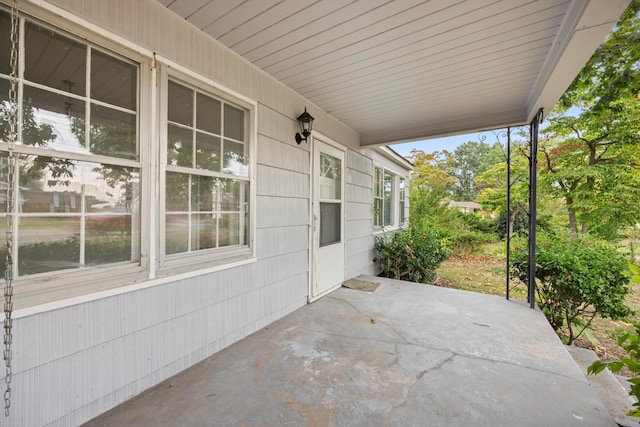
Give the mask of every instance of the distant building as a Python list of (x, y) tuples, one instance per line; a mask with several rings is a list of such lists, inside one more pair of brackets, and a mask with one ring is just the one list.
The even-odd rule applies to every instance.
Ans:
[(466, 202), (450, 201), (449, 204), (450, 207), (454, 207), (465, 213), (474, 213), (482, 209), (482, 205), (478, 203), (474, 202)]

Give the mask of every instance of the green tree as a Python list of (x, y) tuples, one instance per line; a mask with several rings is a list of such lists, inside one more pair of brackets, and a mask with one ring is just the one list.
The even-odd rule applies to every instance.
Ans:
[[(621, 227), (640, 222), (640, 214), (636, 202), (640, 193), (640, 101), (638, 97), (640, 90), (640, 0), (633, 0), (616, 26), (574, 81), (549, 119), (550, 125), (544, 130), (541, 145), (541, 190), (565, 201), (571, 233), (574, 237), (592, 231), (607, 239), (616, 238)], [(569, 107), (578, 107), (578, 115), (566, 114)]]
[(457, 147), (454, 152), (455, 164), (456, 169), (453, 175), (457, 178), (458, 182), (454, 189), (453, 198), (458, 201), (475, 201), (477, 196), (475, 178), (481, 174), (491, 166), (487, 161), (492, 149), (490, 145), (484, 142), (469, 141)]
[(574, 238), (590, 230), (608, 239), (616, 237), (620, 228), (640, 222), (640, 212), (637, 208), (637, 201), (640, 197), (640, 100), (636, 98), (624, 98), (610, 103), (607, 111), (596, 112), (586, 109), (577, 116), (554, 114), (550, 119), (550, 125), (544, 130), (540, 145), (540, 189), (547, 193), (564, 200), (567, 209), (570, 230)]
[(444, 202), (451, 194), (451, 186), (457, 182), (453, 174), (455, 167), (455, 161), (452, 154), (446, 150), (429, 153), (413, 149), (410, 158), (415, 167), (410, 180), (410, 222), (416, 223), (421, 221), (425, 218), (443, 216), (448, 208)]
[(562, 98), (558, 106), (563, 111), (575, 106), (583, 109), (587, 108), (594, 114), (605, 112), (609, 109), (610, 104), (622, 98), (635, 98), (640, 92), (640, 69), (639, 65), (640, 55), (640, 0), (633, 0), (613, 30), (576, 77), (571, 85)]
[[(507, 205), (507, 163), (504, 161), (494, 165), (476, 178), (477, 184), (483, 188), (478, 199), (485, 209), (491, 210), (496, 216), (506, 215)], [(513, 227), (516, 217), (525, 213), (528, 202), (529, 195), (528, 178), (528, 165), (529, 161), (525, 152), (526, 146), (515, 144), (511, 154), (511, 203), (509, 235), (513, 235)]]

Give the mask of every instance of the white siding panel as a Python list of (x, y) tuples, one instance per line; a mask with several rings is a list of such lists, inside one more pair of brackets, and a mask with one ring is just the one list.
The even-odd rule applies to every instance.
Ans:
[(310, 157), (308, 152), (291, 145), (268, 137), (263, 135), (258, 135), (258, 163), (261, 164), (296, 172), (309, 174), (310, 166)]
[(296, 132), (299, 132), (299, 126), (295, 115), (287, 116), (270, 108), (260, 105), (258, 111), (259, 134), (280, 141), (298, 149), (308, 151), (308, 144), (297, 145), (295, 138)]
[(257, 199), (258, 208), (257, 209), (258, 214), (256, 220), (257, 227), (261, 228), (287, 226), (304, 225), (308, 224), (309, 220), (309, 201), (304, 199), (295, 199), (267, 196), (259, 196)]
[(256, 252), (259, 259), (269, 258), (274, 256), (303, 250), (306, 251), (309, 247), (309, 226), (305, 225), (298, 226), (276, 227), (257, 230), (256, 241)]
[(377, 275), (377, 270), (375, 264), (372, 262), (375, 257), (375, 253), (374, 249), (369, 251), (357, 254), (348, 258), (346, 262), (346, 271), (347, 277), (355, 277), (359, 275)]
[(309, 175), (297, 172), (294, 172), (283, 169), (260, 165), (257, 166), (257, 194), (261, 196), (273, 196), (297, 198), (309, 199)]
[[(373, 175), (373, 165), (371, 159), (366, 154), (354, 151), (355, 150), (348, 150), (347, 155), (347, 168), (355, 170), (369, 175)], [(370, 153), (371, 152), (370, 148), (363, 151), (366, 153)]]
[(375, 239), (373, 235), (369, 234), (369, 235), (361, 237), (348, 240), (346, 244), (346, 249), (349, 254), (354, 255), (359, 254), (364, 252), (368, 252), (374, 247), (374, 243)]
[(372, 203), (360, 203), (346, 202), (346, 220), (368, 220), (372, 219), (373, 215), (372, 210)]
[(346, 163), (347, 167), (345, 197), (346, 195), (346, 225), (345, 272), (347, 279), (362, 274), (372, 274), (376, 271), (373, 262), (373, 248), (374, 240), (372, 234), (373, 214), (372, 210), (373, 192), (373, 160), (369, 157), (371, 150), (360, 152), (348, 149)]
[(373, 191), (371, 187), (368, 188), (350, 184), (346, 184), (346, 197), (348, 201), (359, 203), (372, 203), (373, 199)]
[(373, 220), (351, 220), (347, 221), (346, 230), (347, 240), (349, 240), (369, 235), (371, 235), (372, 231)]
[[(255, 272), (268, 283), (236, 297), (210, 305), (194, 299), (179, 301), (177, 305), (192, 304), (191, 310), (176, 309), (184, 313), (178, 316), (148, 303), (156, 299), (152, 294), (165, 295), (167, 288), (208, 287), (207, 281), (169, 284), (139, 291), (143, 298), (138, 300), (138, 306), (129, 308), (161, 320), (149, 324), (144, 316), (133, 316), (126, 320), (131, 324), (124, 333), (111, 339), (94, 339), (89, 344), (90, 330), (100, 330), (100, 325), (118, 320), (115, 315), (125, 300), (131, 302), (127, 294), (108, 299), (88, 303), (78, 310), (65, 309), (41, 314), (16, 320), (16, 330), (31, 334), (29, 340), (15, 340), (17, 360), (24, 362), (24, 353), (38, 353), (37, 363), (27, 368), (23, 363), (16, 366), (14, 388), (23, 392), (14, 394), (12, 426), (36, 426), (51, 423), (62, 425), (76, 425), (117, 404), (233, 342), (264, 326), (305, 303), (308, 286), (308, 274), (306, 269), (307, 251), (258, 263)], [(97, 320), (91, 310), (93, 305), (110, 304), (111, 315)], [(45, 340), (46, 336), (72, 338), (53, 347), (55, 340)], [(28, 409), (34, 402), (38, 402), (38, 411)], [(54, 329), (67, 330), (68, 334), (52, 333)], [(43, 328), (33, 328), (34, 322)], [(77, 408), (92, 408), (83, 411)]]
[(373, 178), (371, 174), (354, 169), (348, 167), (346, 173), (347, 183), (358, 186), (366, 188), (372, 188), (373, 182)]

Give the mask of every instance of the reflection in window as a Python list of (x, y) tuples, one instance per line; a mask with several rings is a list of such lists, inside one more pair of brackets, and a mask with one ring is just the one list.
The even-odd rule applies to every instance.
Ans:
[(247, 244), (248, 228), (248, 182), (202, 176), (168, 172), (166, 188), (165, 247), (165, 254), (171, 254)]
[(138, 225), (139, 174), (135, 169), (105, 164), (73, 161), (42, 156), (20, 156), (20, 167), (18, 199), (20, 203), (17, 217), (19, 225), (17, 236), (18, 258), (18, 272), (20, 276), (85, 266), (108, 264), (135, 260), (138, 256)]
[(401, 219), (400, 223), (404, 222), (404, 204), (403, 199), (396, 198), (397, 189), (397, 185), (403, 186), (401, 191), (404, 191), (404, 179), (400, 178), (400, 183), (397, 183), (397, 175), (377, 166), (374, 172), (374, 197), (373, 201), (374, 219), (374, 226), (377, 227), (395, 226), (399, 225), (395, 219), (395, 204), (397, 199), (401, 210), (399, 214)]
[(319, 179), (320, 191), (320, 198), (325, 199), (335, 199), (333, 200), (341, 199), (341, 184), (342, 179), (341, 175), (342, 171), (341, 160), (332, 156), (328, 155), (324, 153), (320, 153), (319, 163), (320, 161), (320, 175)]
[(168, 85), (167, 102), (167, 147), (165, 207), (165, 255), (236, 246), (248, 245), (248, 209), (249, 193), (247, 144), (245, 140), (245, 111), (213, 96), (179, 82), (170, 80)]
[(406, 184), (404, 178), (400, 178), (399, 181), (399, 222), (401, 225), (406, 223), (406, 219), (405, 205), (406, 201)]
[[(138, 65), (97, 50), (92, 47), (31, 23), (27, 23), (25, 31), (25, 79), (22, 105), (23, 123), (19, 140), (28, 145), (78, 153), (95, 154), (134, 160), (138, 158), (137, 135), (137, 93)], [(32, 83), (44, 85), (46, 89), (33, 87)], [(88, 66), (90, 70), (90, 83), (86, 81)], [(86, 60), (89, 54), (92, 61)], [(87, 103), (90, 107), (87, 113)]]
[(393, 204), (394, 182), (394, 176), (389, 173), (385, 171), (384, 175), (383, 186), (383, 226), (389, 226), (394, 223), (393, 218)]
[[(20, 89), (18, 103), (19, 118), (18, 141), (16, 147), (18, 191), (14, 193), (14, 237), (15, 241), (14, 274), (21, 276), (116, 263), (135, 263), (140, 261), (140, 223), (138, 117), (139, 64), (99, 49), (87, 42), (26, 18), (18, 41), (23, 53), (18, 72)], [(0, 263), (3, 270), (6, 256), (6, 229), (7, 146), (0, 142)], [(8, 14), (0, 10), (0, 53), (7, 53)], [(8, 80), (0, 74), (0, 117), (4, 116), (7, 106)], [(0, 73), (7, 74), (8, 55), (0, 55)], [(7, 134), (6, 123), (3, 119), (0, 123), (0, 135), (4, 141)], [(91, 160), (91, 155), (100, 155), (99, 159)]]
[(375, 167), (374, 184), (374, 227), (380, 227), (384, 224), (382, 223), (383, 211), (383, 169)]

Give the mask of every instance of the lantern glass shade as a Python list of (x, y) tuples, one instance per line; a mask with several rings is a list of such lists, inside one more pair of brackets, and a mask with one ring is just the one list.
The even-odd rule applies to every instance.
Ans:
[(314, 118), (307, 112), (305, 106), (305, 111), (297, 118), (300, 127), (300, 131), (305, 138), (311, 134)]

